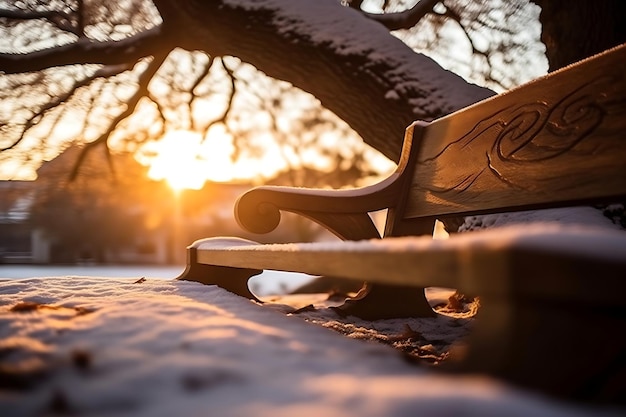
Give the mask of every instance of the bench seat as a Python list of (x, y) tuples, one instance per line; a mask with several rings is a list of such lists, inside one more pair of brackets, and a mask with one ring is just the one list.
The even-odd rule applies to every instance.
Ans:
[[(503, 297), (512, 295), (578, 301), (592, 297), (623, 306), (625, 298), (622, 294), (608, 292), (599, 282), (626, 285), (626, 232), (619, 230), (570, 225), (535, 223), (530, 225), (520, 225), (453, 235), (448, 239), (433, 239), (427, 236), (403, 237), (354, 241), (276, 244), (260, 244), (246, 239), (221, 237), (201, 239), (193, 243), (188, 249), (196, 252), (197, 262), (201, 264), (261, 270), (278, 270), (304, 273), (318, 276), (333, 276), (384, 284), (449, 287), (472, 295)], [(520, 282), (510, 282), (508, 276), (525, 274)], [(558, 270), (551, 269), (551, 262), (559, 266)], [(539, 256), (542, 262), (534, 261)], [(550, 276), (546, 282), (547, 272)]]
[[(205, 277), (207, 281), (236, 292), (246, 285), (249, 276), (271, 269), (332, 276), (387, 284), (450, 287), (480, 297), (480, 308), (470, 336), (441, 368), (455, 372), (480, 372), (502, 377), (514, 383), (572, 399), (615, 402), (624, 402), (626, 398), (626, 340), (619, 335), (626, 326), (626, 233), (620, 230), (546, 223), (487, 230), (455, 235), (446, 240), (434, 240), (428, 237), (395, 237), (362, 241), (282, 244), (261, 244), (238, 238), (211, 238), (199, 240), (189, 247), (189, 254), (197, 259), (188, 268), (201, 268), (187, 274)], [(592, 356), (594, 360), (581, 360), (581, 356)]]

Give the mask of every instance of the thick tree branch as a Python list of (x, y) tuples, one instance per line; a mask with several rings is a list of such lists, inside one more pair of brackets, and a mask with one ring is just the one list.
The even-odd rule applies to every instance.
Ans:
[[(186, 49), (202, 49), (214, 55), (231, 55), (253, 65), (271, 77), (287, 81), (318, 98), (324, 106), (349, 124), (369, 144), (395, 161), (399, 157), (404, 130), (414, 119), (431, 120), (494, 94), (488, 90), (469, 84), (456, 75), (443, 69), (431, 59), (416, 53), (381, 25), (364, 17), (360, 12), (342, 6), (335, 0), (291, 0), (287, 2), (263, 2), (186, 0), (178, 3), (179, 21), (191, 28), (181, 42)], [(311, 13), (317, 17), (311, 22)]]
[(156, 54), (164, 50), (170, 51), (173, 46), (163, 34), (160, 25), (132, 37), (118, 41), (99, 42), (83, 38), (73, 43), (24, 54), (0, 54), (0, 68), (3, 73), (10, 74), (37, 71), (53, 67), (77, 64), (95, 64), (114, 65), (137, 61), (141, 58)]

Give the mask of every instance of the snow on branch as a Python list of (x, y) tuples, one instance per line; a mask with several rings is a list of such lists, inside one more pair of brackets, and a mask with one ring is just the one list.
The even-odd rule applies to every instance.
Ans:
[[(441, 1), (439, 0), (421, 0), (409, 9), (400, 12), (379, 14), (364, 12), (362, 12), (365, 16), (382, 24), (388, 29), (393, 31), (394, 30), (409, 29), (416, 25), (425, 15), (432, 12), (435, 5)], [(354, 8), (358, 2), (354, 2), (349, 5)]]

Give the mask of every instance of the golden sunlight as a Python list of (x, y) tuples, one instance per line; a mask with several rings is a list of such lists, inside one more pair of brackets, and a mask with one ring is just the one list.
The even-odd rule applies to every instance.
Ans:
[[(260, 182), (289, 168), (290, 164), (285, 153), (268, 135), (258, 135), (257, 140), (263, 143), (263, 155), (252, 155), (248, 152), (240, 152), (238, 159), (233, 161), (235, 150), (232, 136), (222, 125), (216, 125), (211, 128), (205, 137), (195, 131), (177, 130), (167, 132), (161, 139), (150, 142), (141, 147), (135, 156), (140, 163), (149, 167), (148, 176), (155, 180), (165, 180), (173, 190), (178, 191), (185, 189), (201, 189), (206, 181), (217, 182), (249, 181)], [(304, 150), (297, 159), (320, 170), (328, 169), (329, 160), (318, 152)], [(391, 172), (396, 165), (381, 155), (370, 152), (367, 159), (381, 172)], [(334, 142), (338, 141), (336, 137), (331, 137)]]
[(183, 189), (201, 189), (207, 180), (222, 182), (233, 180), (234, 168), (230, 158), (233, 152), (232, 145), (226, 138), (216, 138), (212, 140), (203, 140), (202, 136), (195, 132), (179, 130), (169, 132), (160, 140), (146, 145), (142, 151), (143, 156), (139, 157), (140, 162), (150, 166), (148, 173), (149, 177), (156, 180), (164, 179), (174, 190), (179, 191)]

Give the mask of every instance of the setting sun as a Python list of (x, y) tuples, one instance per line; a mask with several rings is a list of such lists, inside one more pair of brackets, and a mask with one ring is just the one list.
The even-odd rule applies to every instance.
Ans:
[(178, 130), (168, 132), (160, 141), (150, 143), (143, 148), (139, 160), (149, 166), (148, 177), (157, 180), (164, 179), (174, 190), (189, 189), (201, 189), (207, 180), (219, 182), (224, 182), (234, 179), (234, 167), (231, 160), (231, 156), (233, 152), (232, 145), (226, 138), (212, 140), (208, 138), (204, 140), (200, 134), (191, 131)]
[[(234, 160), (235, 149), (232, 136), (223, 126), (217, 125), (210, 129), (205, 137), (196, 132), (184, 130), (174, 130), (167, 133), (159, 140), (150, 142), (143, 146), (136, 155), (136, 159), (142, 164), (149, 167), (148, 176), (155, 180), (165, 180), (171, 188), (177, 191), (184, 189), (201, 189), (206, 181), (215, 182), (249, 181), (258, 182), (270, 178), (287, 169), (304, 165), (321, 170), (330, 169), (333, 161), (322, 153), (305, 149), (293, 160), (289, 161), (289, 152), (281, 152), (280, 144), (275, 142), (273, 138), (267, 135), (260, 135), (256, 138), (264, 147), (261, 155), (243, 150), (238, 153), (238, 157)], [(370, 153), (367, 160), (380, 172), (391, 172), (395, 166), (392, 162), (378, 154)], [(330, 135), (325, 139), (337, 144), (337, 137)]]

